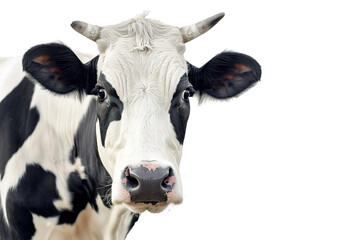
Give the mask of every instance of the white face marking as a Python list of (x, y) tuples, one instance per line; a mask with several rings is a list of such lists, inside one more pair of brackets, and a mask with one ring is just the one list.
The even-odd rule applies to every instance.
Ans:
[(102, 74), (115, 90), (123, 105), (120, 121), (111, 121), (107, 129), (104, 147), (102, 146), (100, 133), (101, 123), (97, 123), (97, 134), (99, 153), (104, 165), (113, 179), (112, 192), (112, 203), (121, 203), (127, 199), (129, 195), (122, 191), (123, 185), (121, 180), (124, 169), (128, 166), (137, 166), (143, 161), (155, 161), (159, 166), (170, 167), (174, 170), (174, 174), (177, 181), (173, 202), (180, 203), (182, 199), (182, 193), (179, 169), (182, 151), (182, 146), (177, 139), (173, 124), (171, 123), (169, 111), (172, 99), (180, 79), (187, 71), (187, 65), (183, 55), (185, 49), (180, 30), (174, 27), (168, 26), (155, 21), (141, 18), (111, 27), (105, 27), (101, 35), (101, 39), (97, 41), (100, 52), (98, 67), (98, 75)]

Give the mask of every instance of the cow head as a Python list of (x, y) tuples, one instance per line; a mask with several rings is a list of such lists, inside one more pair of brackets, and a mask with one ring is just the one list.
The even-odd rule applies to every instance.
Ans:
[(142, 15), (117, 25), (101, 27), (77, 21), (72, 23), (72, 27), (81, 34), (96, 42), (100, 54), (89, 64), (82, 64), (72, 51), (64, 45), (56, 44), (42, 45), (29, 50), (23, 61), (24, 69), (46, 88), (61, 95), (76, 92), (85, 93), (96, 99), (97, 120), (96, 125), (96, 136), (99, 155), (105, 167), (112, 178), (112, 203), (117, 204), (125, 204), (132, 210), (138, 212), (146, 210), (158, 212), (166, 208), (169, 203), (180, 203), (182, 199), (182, 190), (179, 169), (186, 127), (190, 112), (189, 98), (196, 93), (201, 97), (207, 96), (218, 99), (225, 99), (236, 96), (260, 79), (261, 71), (259, 64), (249, 56), (233, 52), (220, 53), (199, 69), (186, 62), (184, 57), (185, 43), (204, 33), (217, 23), (225, 14), (219, 14), (196, 24), (181, 28), (171, 26), (149, 19)]

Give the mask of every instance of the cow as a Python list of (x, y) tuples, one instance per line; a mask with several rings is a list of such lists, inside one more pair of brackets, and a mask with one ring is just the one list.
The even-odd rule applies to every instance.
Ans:
[(227, 99), (237, 96), (260, 81), (261, 68), (257, 61), (247, 55), (231, 51), (219, 53), (199, 69), (184, 59), (185, 44), (211, 29), (225, 15), (221, 13), (192, 25), (179, 28), (147, 18), (146, 13), (116, 25), (101, 27), (75, 20), (71, 25), (75, 30), (96, 43), (99, 51), (98, 55), (90, 58), (82, 54), (76, 54), (68, 47), (61, 43), (40, 44), (31, 48), (20, 58), (0, 60), (1, 79), (0, 110), (0, 239), (124, 239), (143, 211), (161, 212), (170, 204), (180, 204), (183, 199), (179, 169), (188, 118), (190, 113), (190, 99), (194, 94), (200, 98)]

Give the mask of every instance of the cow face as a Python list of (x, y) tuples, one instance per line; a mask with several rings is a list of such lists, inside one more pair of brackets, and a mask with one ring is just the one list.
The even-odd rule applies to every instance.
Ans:
[(49, 90), (62, 94), (73, 92), (86, 93), (96, 99), (96, 136), (98, 152), (102, 162), (112, 178), (112, 204), (125, 204), (133, 211), (140, 212), (146, 210), (154, 212), (162, 211), (170, 203), (180, 203), (182, 199), (182, 190), (179, 169), (186, 127), (190, 112), (189, 98), (196, 92), (202, 97), (207, 96), (219, 99), (225, 99), (237, 95), (260, 79), (261, 71), (257, 62), (249, 56), (232, 52), (224, 52), (216, 56), (201, 68), (197, 68), (186, 62), (183, 55), (185, 50), (184, 43), (198, 36), (212, 27), (222, 18), (222, 13), (194, 25), (182, 28), (165, 25), (157, 21), (146, 19), (144, 15), (114, 26), (100, 27), (76, 21), (72, 25), (74, 29), (97, 43), (100, 55), (93, 60), (91, 64), (83, 65), (75, 55), (67, 47), (57, 44), (41, 45), (28, 51), (23, 60), (24, 69)]
[[(152, 211), (160, 211), (168, 202), (181, 203), (182, 195), (180, 176), (178, 172), (187, 120), (190, 112), (189, 97), (195, 92), (187, 76), (187, 64), (183, 56), (185, 48), (179, 29), (140, 17), (128, 22), (114, 26), (102, 28), (101, 38), (97, 40), (100, 52), (98, 64), (98, 79), (94, 92), (97, 96), (97, 137), (100, 156), (113, 179), (112, 200), (115, 204), (125, 202), (138, 208), (147, 208)], [(121, 35), (114, 37), (114, 32), (130, 37), (125, 38)]]

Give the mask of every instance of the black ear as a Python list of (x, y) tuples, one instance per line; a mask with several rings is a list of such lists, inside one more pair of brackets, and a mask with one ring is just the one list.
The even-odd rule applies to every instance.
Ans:
[[(84, 65), (71, 49), (64, 45), (56, 43), (49, 44), (45, 44), (36, 46), (28, 50), (23, 57), (23, 69), (27, 72), (41, 84), (51, 91), (61, 94), (65, 94), (77, 90), (80, 92), (84, 91), (88, 93), (96, 83), (96, 72), (92, 68), (97, 65), (89, 63)], [(97, 62), (97, 58), (93, 60)]]
[(190, 81), (196, 90), (201, 94), (205, 93), (215, 98), (220, 99), (230, 98), (239, 94), (243, 91), (250, 87), (255, 83), (260, 80), (261, 74), (261, 68), (257, 61), (247, 55), (235, 52), (222, 52), (214, 57), (201, 68), (196, 68), (188, 62), (188, 76)]

